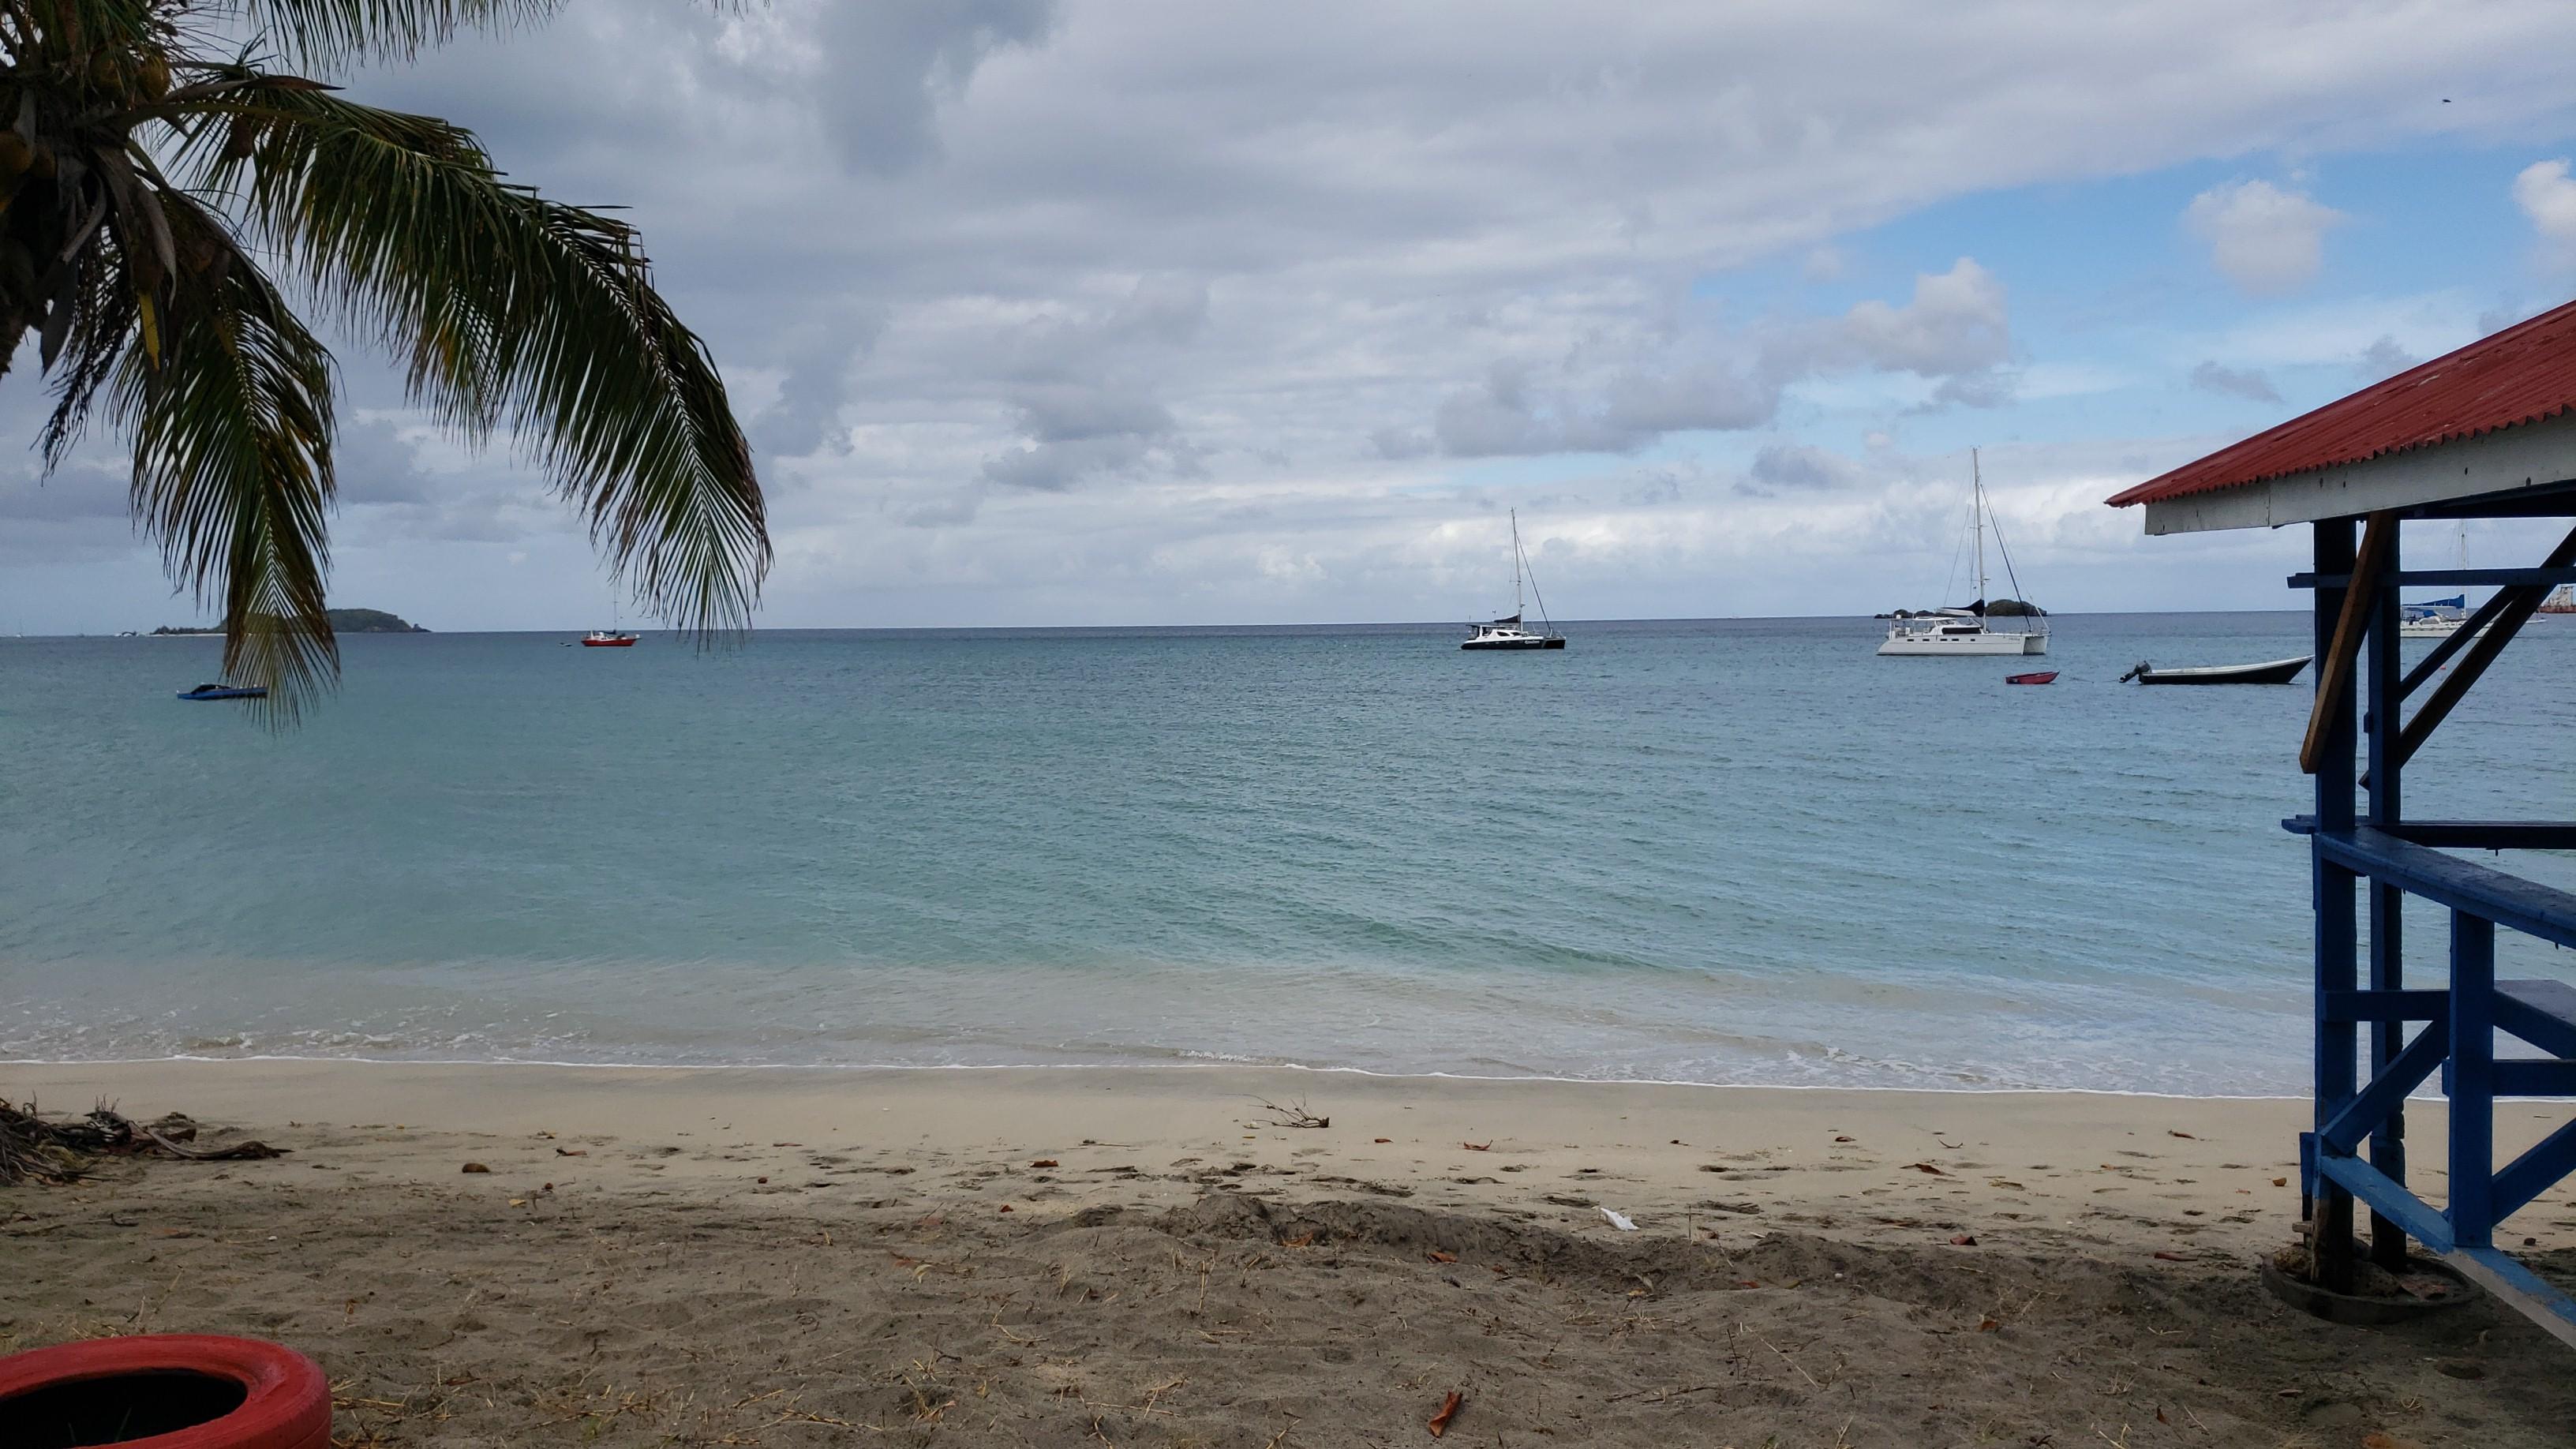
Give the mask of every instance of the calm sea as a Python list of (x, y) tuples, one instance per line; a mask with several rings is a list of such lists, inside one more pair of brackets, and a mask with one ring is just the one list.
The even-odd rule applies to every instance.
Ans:
[[(1465, 654), (1450, 627), (977, 632), (767, 632), (712, 656), (657, 634), (629, 652), (566, 648), (561, 634), (352, 637), (340, 694), (289, 736), (263, 734), (234, 707), (171, 698), (216, 671), (211, 640), (0, 640), (0, 1059), (287, 1055), (703, 1064), (1289, 1063), (1406, 1072), (1918, 1087), (2296, 1091), (2306, 1073), (2306, 854), (2277, 822), (2306, 807), (2294, 759), (2309, 688), (2145, 689), (2114, 683), (2128, 664), (2249, 661), (2307, 652), (2302, 614), (2061, 617), (2047, 689), (2006, 687), (2015, 660), (1878, 660), (1866, 619), (1575, 624), (1563, 654)], [(2409, 806), (2423, 814), (2565, 816), (2576, 799), (2576, 624), (2540, 620), (2419, 759)], [(2512, 940), (2510, 970), (2565, 975), (2570, 962)], [(2569, 857), (2544, 857), (2530, 871), (2576, 884)]]

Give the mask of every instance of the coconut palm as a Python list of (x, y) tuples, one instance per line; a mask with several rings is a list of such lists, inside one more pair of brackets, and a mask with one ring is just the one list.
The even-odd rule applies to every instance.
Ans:
[(632, 227), (507, 182), (471, 133), (438, 119), (370, 108), (296, 72), (413, 55), (465, 28), (543, 19), (561, 0), (0, 0), (0, 376), (31, 332), (56, 405), (38, 443), (49, 472), (96, 417), (131, 445), (133, 516), (159, 543), (174, 579), (223, 611), (225, 671), (238, 682), (270, 686), (271, 718), (285, 720), (336, 677), (337, 653), (323, 603), (332, 495), (334, 359), (290, 303), (290, 294), (383, 343), (405, 368), (410, 397), (465, 440), (506, 435), (584, 515), (617, 576), (651, 611), (705, 637), (746, 623), (770, 557), (761, 494), (747, 447), (706, 349), (657, 294)]

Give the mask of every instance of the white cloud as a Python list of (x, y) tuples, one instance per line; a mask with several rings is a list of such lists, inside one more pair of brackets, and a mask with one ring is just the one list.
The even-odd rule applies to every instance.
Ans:
[(2250, 180), (2201, 192), (2186, 208), (2183, 220), (2188, 231), (2210, 245), (2213, 264), (2241, 290), (2258, 296), (2292, 291), (2314, 279), (2321, 266), (2323, 233), (2348, 219), (2344, 213), (2318, 203), (2302, 192), (2282, 190), (2263, 180)]
[(2576, 267), (2576, 178), (2570, 178), (2570, 160), (2562, 158), (2534, 163), (2517, 174), (2512, 190), (2513, 199), (2531, 222), (2540, 240), (2545, 263), (2556, 269)]

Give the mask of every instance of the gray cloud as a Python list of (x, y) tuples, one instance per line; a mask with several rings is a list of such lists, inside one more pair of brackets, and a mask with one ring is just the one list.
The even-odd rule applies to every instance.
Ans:
[(2258, 369), (2230, 369), (2211, 360), (2205, 360), (2194, 366), (2189, 375), (2189, 383), (2196, 389), (2221, 395), (2280, 405), (2285, 400), (2265, 375)]
[(867, 0), (863, 3), (826, 3), (810, 35), (820, 54), (814, 77), (824, 128), (838, 153), (853, 166), (883, 175), (901, 172), (938, 153), (936, 118), (940, 106), (961, 96), (978, 68), (996, 52), (1014, 46), (1042, 44), (1055, 20), (1053, 0)]
[(1842, 454), (1810, 445), (1770, 444), (1756, 451), (1747, 472), (1752, 483), (1775, 489), (1814, 491), (1856, 487), (1868, 476), (1858, 464)]
[[(2001, 277), (1906, 252), (1900, 218), (1966, 197), (2292, 149), (2321, 158), (2421, 140), (2432, 122), (2384, 100), (2474, 69), (2484, 125), (2555, 135), (2567, 116), (2560, 6), (2503, 0), (2433, 28), (2402, 6), (2337, 12), (2189, 0), (2121, 8), (2116, 48), (2094, 26), (2033, 24), (2023, 7), (1651, 6), (1491, 13), (1453, 0), (1245, 11), (1154, 0), (775, 1), (735, 8), (672, 0), (573, 0), (550, 25), (347, 76), (355, 98), (451, 116), (479, 130), (514, 177), (571, 201), (625, 206), (650, 242), (660, 281), (735, 382), (773, 491), (772, 621), (828, 623), (934, 606), (948, 617), (1320, 617), (1441, 607), (1456, 492), (1488, 472), (1456, 457), (1567, 454), (1511, 476), (1591, 504), (1567, 587), (1690, 590), (1801, 555), (1760, 503), (1727, 495), (1759, 430), (1790, 422), (1821, 437), (1915, 430), (1907, 406), (2001, 405), (2063, 358), (2019, 358)], [(418, 494), (344, 510), (344, 570), (429, 530), (549, 541), (532, 558), (579, 559), (579, 532), (529, 469), (420, 448), (417, 472), (359, 481)], [(1652, 450), (1696, 485), (1641, 524), (1620, 514), (1638, 468), (1584, 455)], [(1821, 316), (1803, 283), (1765, 298), (1731, 284), (1804, 261), (1879, 300)], [(454, 589), (438, 617), (504, 623), (519, 594), (442, 566), (421, 587)], [(2076, 449), (2029, 465), (2062, 468), (2054, 508), (2085, 519), (2116, 464)], [(1797, 494), (1842, 539), (1875, 538), (1877, 494), (1866, 487)], [(357, 347), (343, 353), (355, 400), (391, 407), (382, 371)], [(2198, 440), (2120, 439), (2122, 453), (2181, 463)], [(24, 365), (0, 397), (37, 395)]]
[(2366, 382), (2381, 380), (2419, 365), (2424, 359), (2411, 354), (2391, 335), (2382, 335), (2362, 350), (2355, 367), (2356, 374)]
[[(1742, 431), (1768, 425), (1777, 415), (1785, 392), (1799, 381), (1848, 373), (1907, 373), (1936, 382), (1931, 405), (1995, 406), (2011, 397), (2011, 378), (1996, 369), (2011, 355), (2009, 316), (2003, 286), (1975, 261), (1962, 257), (1945, 273), (1918, 276), (1911, 299), (1901, 305), (1867, 299), (1836, 318), (1771, 327), (1745, 336), (1702, 337), (1685, 329), (1658, 337), (1660, 355), (1626, 364), (1599, 387), (1599, 401), (1587, 406), (1571, 377), (1562, 391), (1542, 398), (1532, 384), (1532, 366), (1519, 360), (1493, 364), (1481, 386), (1450, 394), (1435, 411), (1433, 431), (1445, 452), (1458, 457), (1519, 456), (1572, 452), (1629, 452), (1677, 431)], [(1736, 351), (1741, 360), (1677, 357), (1692, 348)]]

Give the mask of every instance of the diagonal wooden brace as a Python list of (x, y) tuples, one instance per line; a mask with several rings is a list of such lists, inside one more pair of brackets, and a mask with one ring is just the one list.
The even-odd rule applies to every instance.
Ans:
[(2371, 619), (2382, 573), (2396, 541), (2398, 522), (2393, 512), (2383, 511), (2370, 514), (2342, 604), (2336, 629), (2325, 659), (2319, 662), (2317, 690), (2300, 758), (2302, 771), (2313, 775), (2319, 770), (2334, 721), (2348, 714), (2359, 652)]
[[(2496, 610), (2493, 623), (2476, 636), (2459, 662), (2439, 684), (2414, 717), (2406, 722), (2398, 742), (2397, 759), (2401, 765), (2412, 756), (2536, 611), (2549, 589), (2536, 586), (2517, 586), (2500, 592), (2499, 597), (2512, 596)], [(2576, 561), (2576, 530), (2572, 530), (2549, 555), (2543, 567), (2564, 567)], [(2311, 724), (2311, 741), (2316, 739), (2316, 726)], [(2375, 531), (2379, 515), (2373, 515), (2372, 526)], [(2361, 582), (2356, 568), (2355, 586)]]
[(2449, 1054), (2448, 1024), (2438, 1020), (2431, 1023), (2319, 1133), (2320, 1151), (2340, 1156), (2347, 1155), (2391, 1113), (2401, 1107), (2411, 1091), (2438, 1070)]

